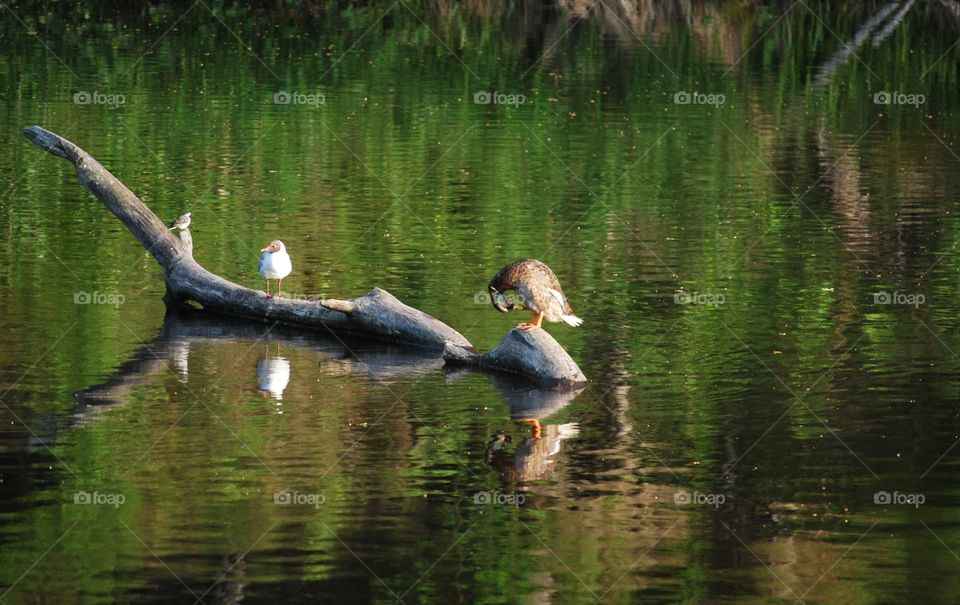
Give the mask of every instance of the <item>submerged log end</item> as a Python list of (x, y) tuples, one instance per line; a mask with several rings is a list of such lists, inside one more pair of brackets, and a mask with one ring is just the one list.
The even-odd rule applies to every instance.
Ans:
[(573, 388), (588, 381), (576, 363), (557, 341), (544, 329), (536, 329), (525, 331), (515, 328), (510, 331), (496, 348), (482, 355), (476, 353), (466, 348), (448, 342), (444, 349), (443, 356), (446, 362), (452, 365), (465, 365), (509, 372), (522, 375), (536, 382), (539, 386), (549, 388)]
[(470, 348), (459, 345), (449, 341), (445, 343), (442, 354), (444, 361), (451, 365), (480, 366), (480, 360), (482, 356)]

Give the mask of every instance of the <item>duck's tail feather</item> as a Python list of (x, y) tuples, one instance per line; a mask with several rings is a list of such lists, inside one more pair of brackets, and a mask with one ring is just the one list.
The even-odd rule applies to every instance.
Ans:
[(575, 315), (571, 314), (562, 314), (561, 318), (564, 322), (573, 327), (579, 327), (583, 322), (583, 320)]

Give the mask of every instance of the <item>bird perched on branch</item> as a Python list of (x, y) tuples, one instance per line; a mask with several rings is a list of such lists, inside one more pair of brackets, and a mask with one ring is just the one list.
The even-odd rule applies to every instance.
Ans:
[(514, 309), (515, 301), (504, 293), (511, 290), (515, 292), (523, 306), (534, 313), (533, 321), (522, 324), (517, 327), (525, 331), (540, 327), (544, 318), (551, 322), (564, 322), (573, 327), (581, 325), (582, 319), (574, 315), (555, 274), (546, 264), (534, 259), (522, 259), (504, 267), (493, 277), (488, 286), (492, 304), (497, 310), (505, 313)]
[(261, 249), (261, 257), (259, 265), (259, 272), (266, 280), (266, 289), (267, 297), (271, 298), (269, 280), (278, 280), (278, 285), (277, 296), (281, 297), (281, 291), (282, 279), (290, 274), (292, 270), (292, 264), (291, 259), (286, 250), (284, 243), (279, 240), (273, 240), (269, 245)]
[(188, 228), (191, 222), (191, 212), (186, 212), (173, 221), (169, 226), (169, 230), (179, 229), (184, 230)]

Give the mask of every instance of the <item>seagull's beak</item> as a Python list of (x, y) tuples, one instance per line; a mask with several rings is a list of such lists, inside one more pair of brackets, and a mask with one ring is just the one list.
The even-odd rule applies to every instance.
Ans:
[(268, 246), (261, 249), (260, 248), (260, 252), (269, 252), (269, 246)]

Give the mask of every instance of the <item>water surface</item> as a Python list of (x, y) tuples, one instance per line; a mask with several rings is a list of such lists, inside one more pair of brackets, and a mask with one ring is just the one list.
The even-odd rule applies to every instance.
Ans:
[[(0, 208), (0, 592), (3, 602), (245, 601), (563, 603), (956, 602), (960, 595), (958, 335), (958, 20), (949, 3), (851, 4), (723, 5), (676, 1), (657, 5), (587, 4), (384, 3), (361, 7), (243, 9), (199, 3), (132, 8), (11, 5), (0, 22), (1, 165), (7, 168)], [(539, 257), (557, 272), (583, 327), (547, 326), (591, 378), (581, 393), (544, 394), (503, 378), (445, 369), (434, 354), (328, 334), (165, 311), (160, 268), (105, 208), (78, 186), (69, 165), (32, 147), (19, 133), (37, 123), (80, 144), (134, 190), (165, 221), (192, 209), (195, 256), (208, 270), (258, 288), (257, 251), (275, 237), (286, 241), (296, 268), (283, 287), (293, 297), (353, 297), (379, 286), (455, 327), (482, 350), (493, 346), (520, 317), (500, 315), (478, 297), (497, 268), (519, 257)]]

